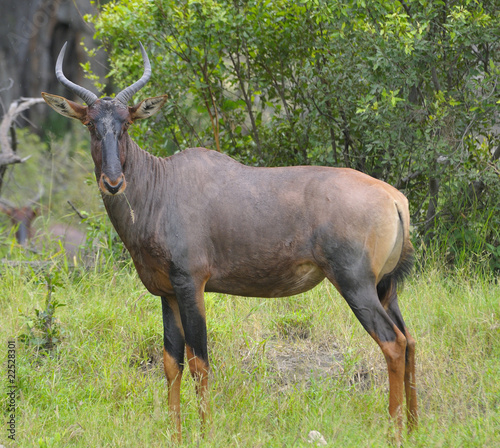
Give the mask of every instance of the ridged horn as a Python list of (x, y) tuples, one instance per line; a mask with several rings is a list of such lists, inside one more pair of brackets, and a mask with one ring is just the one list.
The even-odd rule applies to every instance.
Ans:
[(151, 67), (149, 59), (147, 54), (141, 42), (139, 42), (140, 47), (143, 59), (144, 67), (144, 71), (142, 77), (132, 85), (126, 88), (116, 95), (116, 99), (126, 105), (130, 100), (134, 94), (138, 92), (149, 80), (151, 76)]
[(67, 45), (67, 41), (63, 46), (59, 54), (56, 64), (56, 68), (55, 70), (56, 76), (60, 83), (66, 87), (78, 96), (90, 107), (98, 98), (96, 95), (83, 87), (80, 86), (67, 79), (63, 73), (62, 67), (63, 63), (64, 56)]

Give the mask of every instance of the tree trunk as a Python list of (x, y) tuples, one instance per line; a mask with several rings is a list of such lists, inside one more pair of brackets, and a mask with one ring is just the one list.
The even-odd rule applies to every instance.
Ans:
[(425, 226), (424, 227), (425, 231), (425, 235), (424, 240), (427, 246), (431, 242), (434, 237), (435, 218), (437, 214), (439, 193), (439, 181), (437, 177), (430, 177), (429, 180), (429, 204), (426, 216)]

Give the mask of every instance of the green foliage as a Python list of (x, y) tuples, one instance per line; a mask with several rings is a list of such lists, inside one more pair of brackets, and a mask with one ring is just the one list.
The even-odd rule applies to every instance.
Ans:
[[(345, 3), (322, 0), (283, 1), (171, 0), (126, 0), (102, 4), (99, 15), (87, 18), (96, 25), (96, 36), (109, 51), (114, 79), (120, 89), (140, 77), (141, 65), (135, 42), (141, 40), (148, 48), (153, 64), (153, 79), (144, 90), (144, 95), (169, 94), (170, 102), (154, 121), (140, 123), (133, 132), (141, 145), (157, 155), (167, 155), (186, 147), (203, 145), (226, 152), (250, 165), (319, 164), (352, 167), (387, 181), (405, 192), (410, 200), (416, 240), (428, 244), (437, 238), (446, 253), (459, 253), (472, 233), (480, 229), (480, 258), (494, 266), (498, 265), (500, 214), (499, 152), (500, 134), (494, 127), (498, 119), (499, 45), (500, 13), (494, 2), (462, 0), (447, 2), (349, 0)], [(455, 231), (464, 225), (463, 235)]]
[(58, 308), (65, 306), (65, 304), (59, 302), (54, 296), (54, 291), (56, 287), (62, 286), (57, 271), (38, 275), (33, 273), (34, 277), (45, 286), (47, 290), (44, 309), (34, 309), (34, 316), (27, 313), (20, 313), (25, 321), (26, 332), (19, 335), (19, 340), (28, 345), (35, 347), (38, 352), (47, 353), (53, 350), (60, 343), (64, 331), (61, 327), (59, 320), (55, 317), (55, 313)]
[(121, 240), (109, 220), (107, 214), (101, 212), (93, 213), (89, 213), (82, 211), (81, 213), (83, 217), (82, 221), (86, 226), (86, 240), (84, 252), (91, 255), (94, 266), (98, 266), (122, 262), (130, 258)]

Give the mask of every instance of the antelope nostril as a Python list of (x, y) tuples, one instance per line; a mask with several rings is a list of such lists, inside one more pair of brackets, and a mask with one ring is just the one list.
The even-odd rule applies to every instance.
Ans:
[(122, 175), (118, 183), (114, 185), (110, 183), (110, 181), (105, 177), (103, 177), (102, 181), (106, 189), (109, 193), (113, 195), (118, 193), (123, 185), (124, 183), (124, 176)]

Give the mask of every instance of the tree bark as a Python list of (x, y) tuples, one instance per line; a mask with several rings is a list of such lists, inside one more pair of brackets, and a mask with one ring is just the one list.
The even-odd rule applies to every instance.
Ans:
[(427, 246), (430, 243), (434, 236), (435, 219), (437, 214), (439, 193), (439, 179), (436, 177), (429, 177), (429, 204), (426, 216), (425, 226), (424, 227), (425, 231), (425, 235), (424, 240)]

